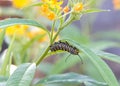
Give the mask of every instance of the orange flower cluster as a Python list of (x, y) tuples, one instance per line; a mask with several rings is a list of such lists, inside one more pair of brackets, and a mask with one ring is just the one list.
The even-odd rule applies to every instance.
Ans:
[[(72, 8), (71, 7), (72, 12), (78, 13), (82, 11), (84, 7), (83, 4), (84, 3), (79, 2), (75, 4), (74, 4)], [(70, 11), (70, 7), (66, 6), (63, 8), (63, 12), (66, 13), (68, 13)]]
[[(63, 0), (41, 0), (39, 1), (43, 3), (39, 6), (41, 7), (38, 7), (39, 14), (40, 14), (45, 17), (49, 19), (50, 20), (54, 20), (60, 17), (61, 15), (62, 17), (62, 13), (66, 14), (67, 13), (71, 10), (72, 10), (77, 13), (78, 13), (83, 10), (83, 3), (79, 2), (75, 3), (73, 3), (73, 7), (72, 8), (67, 6), (66, 5), (63, 9), (61, 6), (63, 4)], [(22, 8), (32, 3), (34, 1), (30, 0), (13, 0), (13, 6), (17, 8)]]
[(62, 0), (58, 1), (59, 0), (42, 0), (43, 3), (40, 7), (40, 13), (41, 15), (46, 17), (50, 20), (55, 20), (57, 16), (56, 12), (61, 10), (61, 6), (63, 2)]
[(120, 0), (113, 0), (114, 9), (118, 10), (119, 8), (120, 10)]
[(41, 6), (40, 9), (40, 13), (41, 15), (46, 17), (51, 20), (54, 20), (56, 16), (56, 14), (54, 12), (50, 11), (48, 5), (45, 4)]

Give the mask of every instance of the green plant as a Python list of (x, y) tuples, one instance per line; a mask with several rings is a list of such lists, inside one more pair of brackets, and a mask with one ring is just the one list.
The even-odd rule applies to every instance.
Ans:
[[(56, 6), (56, 4), (51, 4), (49, 0), (45, 1), (47, 2), (40, 2), (36, 3), (24, 8), (23, 10), (34, 7), (35, 6), (40, 6), (42, 10), (43, 8), (48, 10), (46, 12), (50, 14), (45, 14), (45, 15), (48, 19), (52, 20), (52, 25), (50, 31), (44, 26), (37, 21), (30, 19), (23, 19), (15, 18), (7, 19), (0, 21), (0, 28), (4, 28), (0, 35), (0, 40), (1, 38), (0, 45), (0, 47), (2, 43), (5, 35), (5, 28), (11, 26), (11, 25), (22, 24), (34, 26), (44, 30), (47, 34), (49, 37), (49, 39), (47, 43), (48, 44), (46, 48), (39, 57), (35, 56), (37, 57), (31, 61), (29, 48), (37, 41), (42, 38), (46, 34), (40, 34), (32, 38), (31, 40), (27, 41), (23, 39), (22, 38), (23, 41), (21, 43), (21, 39), (17, 38), (16, 33), (13, 37), (12, 35), (12, 40), (10, 44), (8, 49), (1, 58), (4, 58), (0, 71), (0, 75), (3, 77), (0, 77), (0, 82), (5, 82), (6, 86), (30, 86), (31, 83), (33, 78), (34, 78), (35, 70), (40, 66), (42, 61), (47, 57), (53, 55), (57, 53), (61, 53), (61, 51), (55, 52), (50, 52), (50, 45), (54, 43), (57, 38), (60, 34), (60, 33), (65, 32), (65, 35), (69, 35), (62, 38), (62, 36), (61, 36), (60, 40), (65, 40), (72, 45), (76, 47), (80, 50), (80, 55), (84, 57), (84, 62), (85, 60), (89, 60), (96, 69), (101, 77), (103, 81), (98, 81), (87, 76), (82, 75), (74, 73), (61, 74), (55, 75), (51, 75), (52, 74), (60, 73), (65, 69), (77, 63), (79, 61), (74, 59), (70, 64), (63, 64), (64, 58), (61, 59), (54, 65), (51, 72), (48, 72), (48, 76), (50, 73), (51, 76), (44, 79), (39, 80), (37, 83), (33, 82), (32, 85), (35, 86), (39, 86), (47, 84), (55, 84), (55, 85), (59, 83), (63, 85), (76, 85), (84, 83), (87, 86), (119, 86), (118, 82), (110, 68), (108, 66), (102, 59), (103, 58), (114, 61), (115, 62), (120, 63), (120, 61), (119, 56), (103, 52), (103, 51), (92, 49), (89, 47), (90, 43), (88, 42), (90, 42), (88, 38), (78, 34), (74, 26), (69, 25), (74, 21), (79, 20), (84, 14), (97, 12), (106, 11), (106, 10), (95, 9), (89, 8), (88, 3), (90, 2), (86, 1), (83, 5), (83, 2), (80, 0), (74, 0), (73, 4), (73, 0), (69, 0), (66, 6), (62, 12), (60, 8), (58, 7), (60, 6), (62, 2), (61, 1), (57, 1), (55, 0), (57, 4), (59, 6)], [(73, 34), (72, 32), (78, 36), (80, 36), (83, 41), (78, 41), (81, 38), (75, 37), (75, 40), (77, 40), (77, 42), (72, 39), (73, 35), (71, 38), (69, 34), (69, 32), (65, 31), (65, 27), (69, 28), (73, 27), (71, 33)], [(14, 72), (11, 76), (10, 74), (10, 70), (12, 62), (12, 55), (15, 62), (13, 63), (16, 65), (20, 65)], [(83, 43), (87, 43), (84, 46)], [(73, 58), (77, 56), (72, 56), (72, 58)], [(56, 32), (54, 36), (54, 34), (55, 30)], [(60, 68), (60, 65), (64, 65), (62, 66)], [(46, 9), (46, 5), (48, 6)], [(15, 48), (16, 46), (17, 44), (17, 48)]]

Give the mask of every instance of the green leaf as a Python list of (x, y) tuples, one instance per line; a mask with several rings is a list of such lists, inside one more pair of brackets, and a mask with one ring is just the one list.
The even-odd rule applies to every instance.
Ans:
[[(6, 53), (5, 52), (5, 56), (1, 69), (0, 74), (2, 75), (6, 75), (7, 73), (6, 72), (7, 70), (6, 69), (10, 61), (11, 53), (12, 51), (15, 38), (15, 35), (14, 35), (8, 49)], [(9, 71), (9, 70), (8, 69), (8, 71)]]
[(96, 41), (98, 42), (93, 42), (88, 45), (88, 47), (93, 48), (97, 50), (103, 50), (107, 49), (111, 47), (118, 47), (120, 45), (118, 43), (110, 41)]
[(0, 76), (0, 86), (6, 86), (6, 83), (8, 79), (8, 77)]
[(86, 13), (84, 14), (89, 13), (101, 12), (105, 12), (106, 11), (106, 12), (111, 10), (103, 10), (94, 8), (89, 9), (85, 10), (84, 9), (83, 13)]
[(0, 82), (4, 82), (8, 80), (8, 77), (0, 76)]
[[(51, 55), (56, 55), (57, 54), (58, 55), (58, 54), (63, 54), (63, 55), (59, 55), (59, 60), (56, 61), (51, 70), (49, 71), (50, 74), (58, 74), (58, 73), (61, 73), (64, 71), (69, 68), (72, 67), (77, 64), (78, 62), (81, 62), (81, 61), (77, 55), (70, 55), (69, 58), (66, 63), (66, 58), (69, 55), (69, 53), (63, 51), (49, 52), (46, 57), (52, 56)], [(58, 69), (56, 70), (56, 69)], [(64, 54), (63, 53), (64, 53)]]
[(52, 69), (54, 64), (46, 62), (41, 62), (43, 63), (40, 63), (38, 67), (37, 66), (38, 70), (39, 70), (45, 74), (47, 75), (50, 74), (50, 73)]
[[(65, 62), (67, 56), (70, 54), (67, 55), (67, 54), (63, 56), (58, 57), (61, 58), (57, 61), (56, 62), (53, 66), (52, 71), (51, 70), (50, 74), (54, 74), (61, 73), (66, 70), (66, 69), (71, 67), (79, 62), (80, 62), (80, 61), (79, 57), (75, 55), (71, 55), (68, 60), (69, 61)], [(58, 51), (57, 54), (59, 53)], [(64, 56), (65, 58), (63, 58)]]
[(44, 27), (40, 24), (37, 22), (33, 20), (27, 19), (14, 18), (10, 18), (8, 19), (7, 19), (0, 21), (0, 28), (8, 27), (9, 26), (18, 24), (22, 24), (34, 26), (38, 27), (48, 32), (47, 28), (46, 30), (45, 28), (46, 27)]
[(60, 84), (74, 84), (72, 85), (84, 83), (85, 85), (85, 86), (89, 86), (87, 85), (86, 84), (88, 82), (96, 86), (96, 85), (100, 85), (104, 86), (108, 84), (101, 82), (99, 82), (87, 76), (78, 74), (76, 73), (68, 73), (64, 74), (52, 75), (40, 80), (41, 81), (39, 81), (35, 84), (39, 86), (41, 84), (57, 84), (55, 83)]
[(28, 63), (20, 65), (10, 77), (7, 82), (6, 86), (30, 86), (32, 79), (33, 79), (36, 68), (36, 64), (34, 63), (30, 64), (32, 63)]
[(97, 55), (105, 59), (107, 59), (115, 62), (120, 63), (120, 56), (109, 53), (106, 52), (93, 49), (91, 50)]
[(105, 81), (108, 85), (109, 86), (119, 86), (119, 85), (116, 78), (115, 77), (112, 71), (106, 63), (92, 51), (90, 49), (83, 46), (78, 43), (76, 43), (76, 42), (69, 39), (66, 39), (74, 46), (75, 46), (82, 52), (86, 55), (87, 55), (87, 57), (93, 64), (99, 72), (101, 75), (101, 76)]
[(3, 29), (5, 30), (2, 30), (2, 32), (0, 32), (0, 50), (1, 52), (2, 44), (4, 39), (5, 31), (7, 30)]

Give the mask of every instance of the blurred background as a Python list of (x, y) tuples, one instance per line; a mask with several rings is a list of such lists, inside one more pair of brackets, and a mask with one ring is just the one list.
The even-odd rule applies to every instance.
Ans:
[[(120, 0), (93, 0), (93, 4), (89, 6), (94, 7), (95, 7), (107, 10), (111, 10), (108, 12), (104, 12), (94, 13), (81, 16), (83, 17), (78, 21), (76, 21), (71, 25), (67, 27), (66, 28), (66, 29), (62, 31), (59, 37), (60, 39), (69, 38), (70, 38), (84, 45), (94, 49), (98, 49), (101, 50), (118, 55), (120, 55), (120, 46), (119, 48), (120, 42)], [(87, 74), (99, 80), (101, 80), (100, 76), (97, 73), (97, 72), (91, 63), (90, 64), (88, 60), (84, 61), (84, 64), (82, 64), (77, 56), (73, 56), (71, 55), (67, 61), (67, 62), (64, 61), (66, 56), (68, 55), (67, 53), (64, 53), (60, 54), (54, 55), (46, 59), (42, 62), (38, 68), (40, 70), (37, 70), (36, 75), (35, 77), (40, 78), (38, 77), (43, 77), (46, 75), (61, 73), (70, 72), (75, 72), (85, 74)], [(51, 23), (49, 22), (51, 21), (41, 21), (41, 17), (39, 17), (39, 14), (35, 11), (39, 8), (35, 8), (35, 10), (32, 9), (28, 9), (23, 11), (21, 11), (19, 7), (15, 7), (12, 0), (0, 0), (0, 20), (2, 20), (8, 18), (26, 18), (35, 19), (40, 22), (41, 22), (46, 25), (49, 29)], [(110, 67), (119, 81), (120, 81), (120, 64), (110, 61), (104, 59), (106, 62)], [(8, 46), (8, 44), (5, 39), (2, 49), (1, 54)], [(31, 47), (35, 49), (37, 53), (36, 55), (38, 56), (40, 55), (39, 50), (36, 50), (37, 47), (34, 47), (36, 44), (34, 44), (35, 45)], [(40, 48), (42, 47), (43, 49), (44, 44), (46, 41), (42, 42), (40, 42), (36, 45), (42, 45)], [(45, 40), (48, 40), (46, 37)], [(32, 52), (34, 51), (30, 51), (28, 52)], [(33, 53), (32, 56), (34, 56)]]

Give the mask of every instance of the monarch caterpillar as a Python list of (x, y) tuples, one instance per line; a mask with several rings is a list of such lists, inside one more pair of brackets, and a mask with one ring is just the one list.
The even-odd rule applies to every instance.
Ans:
[[(79, 56), (82, 62), (83, 64), (83, 62), (79, 54), (79, 49), (78, 49), (75, 47), (69, 44), (67, 41), (63, 42), (61, 40), (57, 42), (56, 42), (50, 46), (51, 53), (52, 52), (54, 52), (60, 50), (69, 52), (70, 54), (77, 55)], [(69, 56), (68, 55), (68, 57), (69, 57)]]

